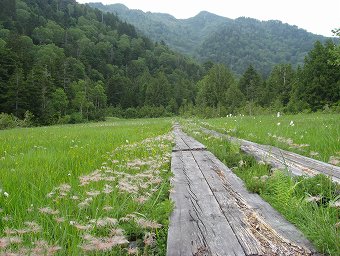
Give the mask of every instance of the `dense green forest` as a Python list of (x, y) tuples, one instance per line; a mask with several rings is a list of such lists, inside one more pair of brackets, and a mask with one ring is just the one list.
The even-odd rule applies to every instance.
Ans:
[(73, 0), (25, 0), (7, 0), (1, 2), (2, 16), (0, 28), (0, 104), (1, 112), (12, 113), (18, 117), (23, 118), (27, 109), (33, 114), (36, 123), (45, 124), (64, 122), (77, 122), (83, 119), (102, 119), (106, 114), (107, 106), (111, 106), (112, 111), (147, 106), (154, 106), (152, 110), (145, 107), (144, 113), (162, 115), (166, 112), (176, 112), (183, 100), (194, 101), (194, 85), (202, 75), (203, 69), (191, 60), (170, 50), (166, 45), (152, 42), (148, 39), (137, 34), (133, 26), (119, 20), (115, 15), (103, 13), (88, 6), (78, 4)]
[(232, 71), (241, 76), (250, 65), (251, 65), (263, 75), (267, 76), (275, 65), (283, 63), (290, 63), (294, 68), (302, 64), (306, 55), (313, 47), (315, 41), (325, 42), (327, 38), (322, 36), (313, 34), (306, 31), (295, 26), (289, 25), (277, 20), (265, 21), (260, 21), (255, 19), (242, 17), (235, 19), (231, 19), (223, 17), (204, 11), (189, 19), (178, 19), (168, 14), (144, 12), (140, 10), (132, 10), (121, 4), (104, 5), (100, 3), (91, 3), (90, 5), (104, 11), (116, 13), (122, 19), (132, 24), (141, 32), (153, 40), (162, 40), (172, 48), (186, 55), (192, 56), (201, 62), (210, 61), (226, 64)]
[(172, 50), (163, 42), (154, 42), (137, 32), (134, 26), (120, 20), (115, 14), (102, 12), (87, 5), (82, 5), (73, 0), (2, 0), (0, 6), (0, 114), (0, 128), (19, 125), (39, 125), (82, 122), (88, 120), (101, 120), (108, 115), (122, 117), (151, 117), (177, 115), (224, 116), (230, 114), (256, 114), (277, 111), (295, 112), (324, 110), (329, 111), (340, 111), (340, 48), (331, 41), (323, 42), (316, 41), (313, 47), (307, 54), (302, 65), (297, 68), (288, 60), (274, 66), (270, 71), (268, 76), (263, 76), (263, 70), (256, 69), (256, 62), (250, 64), (242, 74), (238, 75), (227, 65), (214, 63), (210, 61), (201, 64)]

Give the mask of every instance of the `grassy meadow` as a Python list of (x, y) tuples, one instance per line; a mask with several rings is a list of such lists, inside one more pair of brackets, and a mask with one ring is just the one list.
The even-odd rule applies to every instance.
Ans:
[[(169, 216), (173, 207), (169, 199), (171, 150), (173, 145), (172, 130), (172, 119), (155, 119), (123, 120), (111, 118), (107, 122), (5, 130), (0, 132), (0, 255), (165, 255), (168, 224)], [(332, 255), (340, 255), (339, 193), (340, 188), (323, 175), (312, 178), (290, 177), (283, 171), (272, 170), (269, 166), (258, 163), (253, 158), (242, 153), (238, 146), (201, 132), (200, 127), (202, 126), (235, 136), (261, 143), (274, 145), (325, 161), (339, 160), (340, 115), (310, 114), (312, 115), (281, 116), (231, 117), (215, 119), (204, 119), (181, 120), (184, 130), (204, 144), (243, 180), (250, 191), (259, 194), (290, 221), (299, 227), (314, 244), (320, 252)]]
[[(308, 134), (314, 132), (315, 139), (309, 135), (301, 143), (308, 143), (320, 149), (324, 146), (331, 144), (334, 148), (321, 150), (326, 156), (339, 151), (339, 147), (328, 137), (335, 134), (339, 135), (339, 126), (335, 126), (339, 119), (335, 120), (336, 115), (326, 116), (320, 121), (322, 116), (314, 115), (284, 117), (280, 119), (282, 126), (278, 128), (276, 124), (276, 117), (265, 116), (253, 118), (249, 117), (225, 118), (209, 120), (182, 120), (181, 124), (186, 132), (201, 142), (233, 171), (236, 175), (240, 177), (249, 191), (257, 193), (277, 210), (289, 221), (298, 227), (313, 244), (318, 251), (327, 255), (340, 255), (340, 186), (334, 183), (324, 175), (318, 175), (312, 178), (302, 177), (292, 177), (284, 170), (276, 170), (265, 164), (257, 161), (252, 157), (241, 152), (239, 146), (228, 141), (202, 132), (201, 127), (203, 123), (207, 127), (241, 137), (264, 143), (272, 143), (276, 145), (274, 141), (258, 139), (264, 137), (266, 132), (270, 131), (281, 136), (289, 136), (302, 134), (304, 126)], [(290, 119), (301, 120), (302, 116), (306, 121), (297, 121), (295, 126), (289, 127)], [(317, 128), (311, 127), (320, 123), (324, 123), (324, 128), (320, 128), (320, 134), (317, 132)], [(330, 126), (332, 130), (328, 136), (326, 126)], [(227, 130), (236, 128), (236, 132)], [(316, 120), (315, 124), (310, 120)], [(327, 137), (324, 139), (321, 134)], [(292, 133), (291, 129), (296, 129)], [(254, 135), (249, 135), (250, 131)]]
[(137, 255), (163, 255), (166, 249), (166, 239), (169, 214), (173, 204), (168, 200), (171, 150), (173, 145), (171, 130), (172, 123), (171, 119), (161, 119), (125, 120), (111, 119), (106, 122), (85, 124), (4, 130), (0, 134), (0, 255)]
[(200, 120), (201, 125), (229, 135), (263, 144), (266, 144), (275, 146), (326, 162), (336, 165), (340, 165), (340, 114), (316, 114), (280, 115), (278, 118), (277, 115), (255, 116), (234, 116), (223, 118)]

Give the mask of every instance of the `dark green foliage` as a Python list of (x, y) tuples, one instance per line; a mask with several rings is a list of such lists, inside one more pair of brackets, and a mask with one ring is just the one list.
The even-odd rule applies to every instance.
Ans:
[[(26, 110), (32, 111), (36, 124), (47, 124), (93, 120), (102, 120), (106, 114), (106, 108), (109, 106), (135, 109), (137, 112), (145, 106), (153, 106), (164, 110), (149, 113), (154, 116), (177, 112), (184, 98), (192, 101), (195, 96), (195, 82), (201, 78), (202, 69), (192, 61), (172, 51), (164, 44), (152, 43), (149, 39), (137, 35), (135, 28), (131, 25), (121, 21), (114, 15), (77, 3), (73, 0), (19, 0), (0, 3), (7, 4), (2, 10), (0, 24), (0, 111), (13, 114), (22, 119)], [(182, 94), (175, 94), (174, 87), (180, 82)], [(144, 114), (139, 113), (132, 114), (130, 109), (125, 116), (137, 117)]]
[(221, 116), (229, 114), (236, 114), (240, 113), (250, 115), (273, 113), (278, 111), (294, 113), (305, 111), (339, 111), (340, 95), (340, 68), (335, 64), (336, 56), (333, 54), (336, 47), (330, 40), (323, 45), (319, 42), (316, 42), (314, 48), (310, 51), (305, 59), (305, 65), (294, 70), (291, 64), (279, 64), (274, 67), (266, 80), (263, 80), (258, 71), (251, 65), (247, 69), (236, 84), (227, 79), (221, 79), (223, 86), (218, 85), (218, 80), (216, 74), (223, 74), (223, 72), (216, 72), (216, 66), (213, 66), (198, 84), (198, 93), (196, 98), (196, 102), (198, 106), (197, 114), (202, 117)]
[(232, 70), (239, 74), (243, 73), (249, 65), (252, 65), (264, 75), (268, 75), (275, 64), (276, 65), (282, 63), (290, 63), (295, 67), (303, 62), (304, 57), (312, 48), (315, 41), (318, 40), (324, 42), (327, 38), (309, 33), (303, 29), (299, 29), (295, 26), (291, 26), (275, 20), (267, 21), (261, 21), (243, 17), (227, 22), (205, 40), (199, 48), (198, 53), (201, 59), (206, 60), (210, 59), (215, 61), (222, 62), (230, 66)]
[(184, 54), (190, 55), (195, 57), (202, 62), (210, 60), (219, 63), (223, 63), (229, 66), (231, 70), (240, 75), (245, 72), (249, 65), (253, 65), (262, 75), (268, 75), (274, 66), (281, 63), (291, 63), (293, 67), (303, 63), (304, 57), (313, 47), (314, 42), (317, 40), (324, 42), (326, 38), (322, 36), (315, 35), (304, 30), (281, 22), (276, 20), (264, 21), (241, 17), (234, 20), (203, 11), (194, 17), (187, 19), (177, 19), (170, 15), (157, 13), (145, 13), (139, 10), (132, 10), (121, 4), (104, 5), (100, 3), (91, 3), (90, 5), (104, 11), (117, 13), (120, 18), (129, 22), (144, 34), (156, 41), (162, 40), (174, 49)]
[(335, 184), (330, 178), (324, 175), (320, 174), (308, 179), (300, 178), (299, 178), (296, 186), (294, 191), (297, 195), (302, 196), (308, 197), (309, 196), (320, 196), (323, 203), (326, 203), (340, 195), (340, 187)]
[(329, 41), (323, 45), (319, 42), (316, 43), (314, 48), (307, 56), (305, 60), (305, 64), (300, 78), (298, 90), (300, 99), (308, 104), (313, 112), (322, 108), (327, 105), (332, 105), (336, 103), (340, 100), (340, 70), (338, 66), (332, 64), (331, 62), (334, 61), (334, 57), (331, 53), (335, 46), (331, 41)]
[[(330, 63), (337, 66), (340, 66), (340, 45), (338, 45), (334, 47), (335, 48), (331, 50), (331, 54), (333, 55), (333, 59)], [(335, 34), (334, 35), (340, 38), (340, 28), (338, 28), (331, 31)]]
[[(178, 114), (208, 117), (232, 114), (263, 114), (278, 111), (288, 112), (315, 111), (339, 111), (340, 101), (340, 71), (338, 67), (338, 47), (331, 40), (323, 44), (318, 41), (305, 58), (305, 65), (293, 68), (296, 63), (301, 63), (300, 58), (306, 55), (309, 43), (316, 38), (311, 35), (276, 21), (264, 22), (241, 18), (234, 21), (204, 12), (193, 18), (180, 22), (186, 22), (184, 34), (195, 39), (187, 40), (187, 48), (203, 40), (214, 40), (214, 49), (220, 49), (219, 36), (227, 40), (222, 45), (230, 48), (219, 50), (218, 59), (229, 50), (236, 54), (241, 50), (243, 57), (235, 60), (228, 66), (207, 61), (201, 66), (189, 58), (172, 51), (164, 42), (171, 33), (163, 34), (163, 26), (175, 29), (180, 21), (162, 14), (149, 15), (153, 20), (148, 26), (158, 22), (160, 35), (156, 44), (138, 34), (133, 26), (119, 20), (117, 16), (83, 5), (78, 4), (73, 0), (18, 0), (11, 3), (6, 10), (15, 4), (15, 15), (6, 15), (6, 20), (0, 22), (0, 111), (13, 115), (22, 120), (28, 109), (33, 115), (33, 122), (37, 124), (47, 124), (97, 120), (103, 120), (106, 115), (113, 115), (131, 118), (169, 116)], [(274, 62), (270, 56), (253, 58), (256, 49), (245, 44), (244, 34), (252, 36), (248, 43), (265, 47), (276, 56)], [(295, 48), (289, 44), (297, 58), (286, 57), (287, 48), (283, 41), (293, 37), (300, 48)], [(235, 63), (244, 72), (238, 79), (231, 70), (235, 70)], [(143, 26), (144, 13), (139, 10), (135, 19)], [(254, 33), (259, 27), (269, 41), (263, 44), (260, 33)], [(224, 30), (230, 30), (232, 34), (238, 37), (236, 41), (231, 37), (225, 37)], [(220, 29), (218, 35), (210, 36), (216, 26)], [(125, 7), (120, 6), (122, 12), (131, 13)], [(240, 30), (235, 29), (231, 24), (240, 24)], [(281, 42), (273, 46), (277, 35)], [(208, 42), (205, 54), (211, 54)], [(302, 42), (299, 36), (306, 38)], [(291, 64), (274, 64), (279, 62)], [(169, 22), (165, 26), (164, 19)], [(262, 76), (265, 72), (269, 77)], [(267, 51), (261, 51), (265, 56)], [(295, 35), (296, 30), (300, 36)]]
[(235, 80), (234, 76), (230, 70), (225, 66), (221, 64), (216, 64), (211, 68), (206, 76), (199, 82), (198, 87), (197, 103), (203, 107), (213, 107), (222, 106), (226, 107), (226, 92), (231, 86), (235, 84)]
[(1, 1), (0, 10), (0, 21), (2, 21), (9, 25), (10, 21), (14, 20), (16, 16), (15, 5), (16, 7), (16, 1), (14, 0), (3, 0)]
[(242, 76), (239, 81), (239, 87), (240, 91), (244, 94), (246, 100), (250, 102), (254, 102), (260, 99), (262, 95), (261, 94), (261, 87), (263, 83), (261, 77), (255, 69), (250, 65)]
[(282, 64), (274, 67), (268, 79), (266, 84), (265, 93), (262, 98), (264, 104), (271, 104), (277, 101), (279, 105), (286, 106), (290, 100), (290, 96), (293, 86), (294, 82), (296, 81), (295, 72), (290, 64)]

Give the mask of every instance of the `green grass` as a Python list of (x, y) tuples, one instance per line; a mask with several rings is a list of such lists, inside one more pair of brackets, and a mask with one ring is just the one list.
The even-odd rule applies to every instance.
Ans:
[(278, 117), (273, 115), (261, 116), (256, 116), (252, 117), (248, 116), (243, 117), (241, 116), (222, 118), (199, 120), (206, 127), (237, 137), (263, 144), (267, 144), (275, 146), (323, 161), (328, 162), (331, 157), (338, 159), (340, 164), (340, 114), (316, 114), (285, 115)]
[[(170, 135), (172, 120), (168, 119), (119, 120), (112, 119), (107, 122), (88, 124), (5, 130), (0, 132), (0, 254), (7, 252), (20, 252), (24, 254), (34, 253), (43, 255), (56, 249), (56, 255), (126, 255), (129, 247), (133, 250), (150, 255), (165, 255), (168, 220), (172, 205), (168, 199), (172, 140)], [(39, 228), (29, 228), (26, 222), (35, 222)], [(83, 184), (87, 179), (89, 184)], [(119, 243), (123, 245), (111, 246)]]
[(273, 170), (267, 165), (259, 163), (252, 157), (241, 152), (238, 145), (233, 144), (226, 140), (208, 135), (201, 131), (199, 122), (182, 120), (185, 131), (200, 141), (243, 180), (245, 185), (250, 192), (257, 193), (268, 202), (277, 210), (289, 221), (296, 225), (315, 246), (319, 252), (331, 255), (340, 255), (340, 229), (338, 226), (340, 222), (340, 209), (332, 206), (335, 202), (340, 200), (340, 186), (333, 183), (330, 179), (323, 175), (319, 175), (312, 178), (300, 177), (290, 177), (285, 170)]
[[(172, 204), (169, 198), (170, 159), (173, 140), (168, 136), (171, 129), (172, 119), (157, 119), (127, 120), (111, 119), (106, 122), (87, 124), (5, 130), (0, 133), (0, 254), (13, 253), (44, 255), (54, 251), (56, 255), (125, 255), (129, 252), (141, 255), (165, 255), (169, 215), (172, 209)], [(259, 194), (269, 202), (289, 220), (299, 227), (321, 252), (339, 256), (339, 229), (334, 228), (339, 219), (339, 210), (329, 206), (333, 201), (337, 200), (339, 188), (335, 188), (330, 181), (321, 177), (309, 179), (291, 178), (280, 172), (272, 172), (268, 165), (258, 165), (253, 158), (242, 154), (237, 146), (201, 133), (198, 125), (186, 123), (186, 129), (204, 144), (243, 179), (248, 189)], [(325, 159), (339, 151), (337, 140), (339, 136), (338, 116), (334, 115), (281, 116), (281, 126), (275, 125), (276, 117), (244, 117), (204, 120), (206, 126), (213, 127), (220, 131), (228, 131), (230, 134), (267, 144), (265, 136), (270, 130), (275, 135), (294, 139), (298, 143), (310, 143), (305, 155), (319, 147), (319, 157)], [(310, 196), (321, 196), (322, 202), (306, 202)], [(308, 126), (324, 124), (320, 129)], [(294, 120), (295, 126), (289, 126), (290, 119)], [(277, 143), (272, 137), (268, 142)]]

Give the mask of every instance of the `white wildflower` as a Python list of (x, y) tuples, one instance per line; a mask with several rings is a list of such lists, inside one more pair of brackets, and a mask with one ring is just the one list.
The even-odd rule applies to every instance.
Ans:
[(340, 200), (337, 200), (337, 201), (329, 203), (329, 206), (333, 208), (339, 208), (340, 210)]
[(322, 197), (320, 196), (309, 196), (309, 197), (305, 199), (305, 201), (310, 202), (316, 202), (316, 203), (322, 200)]

